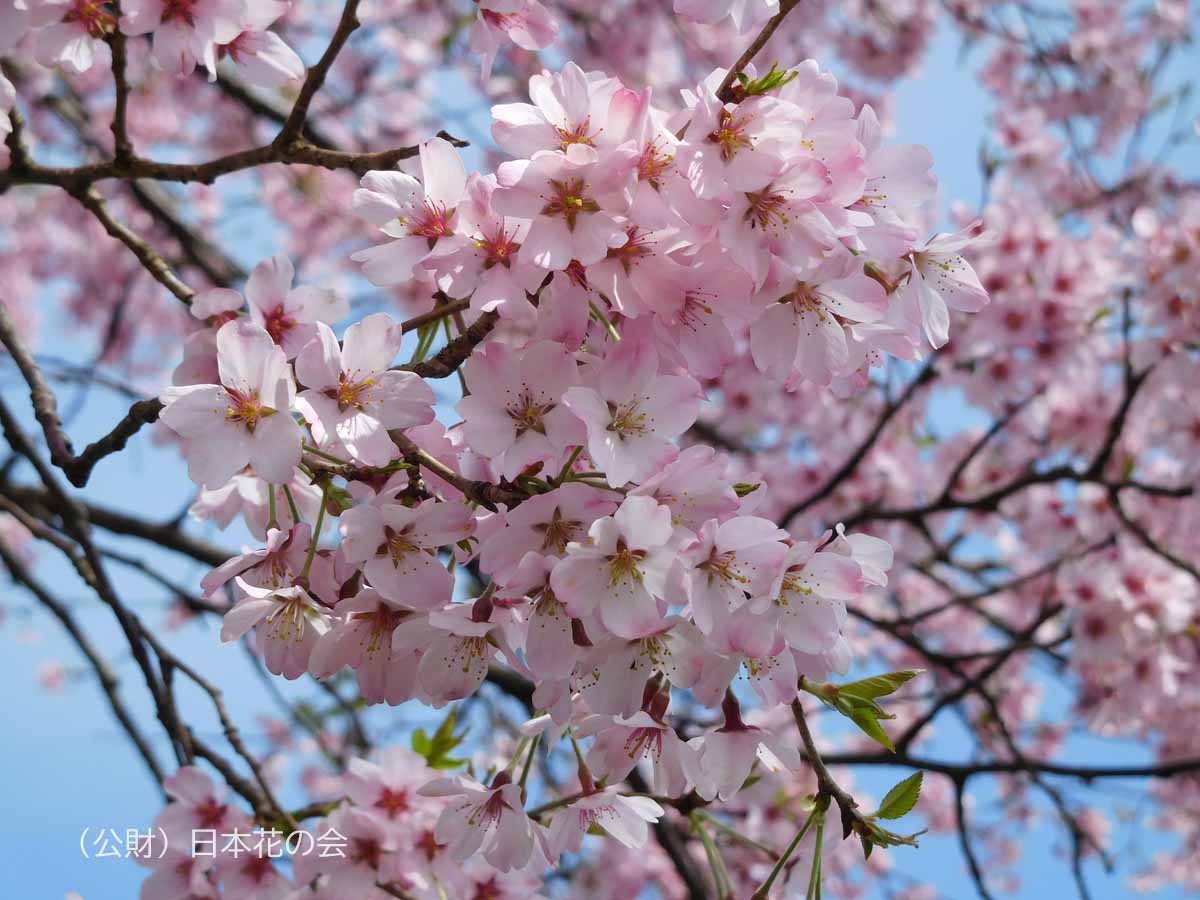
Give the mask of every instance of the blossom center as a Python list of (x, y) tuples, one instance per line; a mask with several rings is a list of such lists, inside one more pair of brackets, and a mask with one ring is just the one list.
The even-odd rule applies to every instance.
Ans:
[(654, 242), (648, 233), (640, 231), (637, 226), (629, 226), (626, 230), (627, 241), (619, 247), (608, 249), (607, 258), (617, 260), (622, 266), (627, 274), (639, 260), (653, 254), (652, 246)]
[(610, 585), (614, 586), (627, 578), (640, 583), (643, 577), (642, 573), (638, 566), (647, 557), (644, 550), (632, 550), (622, 541), (618, 541), (617, 547), (613, 556), (609, 557), (610, 575)]
[(541, 532), (543, 537), (541, 552), (548, 553), (563, 554), (568, 543), (580, 536), (582, 530), (580, 522), (564, 518), (560, 510), (556, 507), (549, 522), (539, 523), (533, 526), (535, 531)]
[(519, 438), (529, 431), (533, 431), (539, 434), (545, 435), (544, 416), (556, 407), (554, 403), (537, 403), (528, 391), (523, 391), (516, 404), (507, 408), (506, 413), (516, 424), (516, 436)]
[(649, 753), (656, 760), (660, 759), (662, 754), (663, 730), (658, 728), (642, 727), (633, 730), (627, 738), (624, 744), (624, 749), (629, 758), (636, 759)]
[(444, 847), (437, 842), (435, 834), (432, 829), (425, 829), (421, 834), (416, 843), (416, 849), (421, 851), (428, 861), (432, 861)]
[(690, 290), (685, 292), (681, 306), (676, 316), (676, 323), (693, 331), (698, 331), (702, 326), (704, 318), (712, 316), (714, 312), (711, 299), (705, 299), (716, 296), (697, 290)]
[(589, 146), (593, 146), (593, 141), (590, 135), (590, 117), (586, 117), (581, 123), (568, 127), (555, 126), (554, 130), (561, 150), (565, 151), (570, 145), (577, 144)]
[(275, 409), (262, 405), (256, 390), (250, 389), (243, 391), (227, 388), (228, 402), (226, 410), (226, 420), (242, 424), (250, 433), (254, 433), (260, 421), (276, 413)]
[(384, 526), (385, 542), (379, 552), (390, 556), (395, 567), (398, 567), (408, 554), (415, 552), (419, 549), (412, 541), (405, 531), (396, 531), (390, 527)]
[(164, 23), (176, 20), (183, 21), (190, 27), (194, 28), (196, 23), (195, 15), (193, 9), (198, 0), (164, 0), (161, 19)]
[(313, 611), (303, 597), (298, 594), (284, 595), (280, 594), (273, 597), (280, 605), (279, 609), (272, 613), (269, 618), (270, 627), (269, 632), (271, 639), (281, 642), (286, 642), (291, 640), (300, 641), (304, 638), (306, 620)]
[(606, 430), (614, 432), (623, 437), (640, 436), (646, 432), (647, 421), (647, 415), (639, 410), (640, 401), (631, 401), (623, 404), (608, 403), (611, 420)]
[(382, 649), (390, 652), (392, 634), (400, 623), (406, 618), (406, 614), (381, 605), (374, 612), (361, 612), (352, 614), (352, 618), (368, 622), (369, 631), (365, 642), (364, 651), (367, 656), (371, 656), (377, 653)]
[(379, 798), (373, 806), (384, 811), (388, 817), (394, 819), (398, 814), (410, 811), (411, 807), (408, 791), (404, 789), (397, 791), (384, 787)]
[(752, 142), (746, 131), (747, 120), (739, 121), (735, 120), (730, 110), (722, 109), (718, 121), (717, 127), (708, 136), (708, 141), (718, 144), (721, 157), (727, 162), (733, 159), (739, 150), (752, 146)]
[(505, 889), (496, 883), (496, 877), (492, 876), (486, 881), (476, 885), (472, 900), (502, 900), (505, 894)]
[(204, 830), (217, 828), (222, 822), (226, 814), (227, 806), (217, 802), (215, 798), (210, 796), (202, 803), (196, 807), (196, 814), (200, 824)]
[(353, 843), (352, 857), (356, 862), (363, 863), (373, 869), (378, 869), (382, 856), (382, 848), (378, 840), (371, 838), (354, 838)]
[(489, 269), (501, 264), (506, 268), (511, 268), (514, 256), (521, 246), (514, 241), (515, 231), (511, 234), (499, 227), (494, 235), (481, 238), (474, 241), (476, 247), (485, 252), (484, 270)]
[(812, 285), (801, 282), (796, 287), (792, 293), (785, 298), (785, 302), (791, 302), (795, 310), (800, 313), (808, 312), (814, 314), (824, 321), (827, 314), (821, 297)]
[(660, 188), (663, 177), (674, 161), (674, 156), (658, 145), (657, 141), (653, 141), (647, 145), (640, 158), (638, 165), (638, 172), (639, 180), (646, 181), (656, 190)]
[(737, 560), (736, 554), (732, 552), (719, 553), (714, 549), (710, 555), (709, 559), (700, 564), (698, 568), (708, 573), (710, 578), (716, 578), (730, 585), (748, 583), (749, 579), (745, 576), (738, 573), (735, 567)]
[(67, 23), (77, 22), (85, 29), (89, 36), (95, 39), (100, 39), (113, 32), (117, 23), (116, 17), (104, 9), (104, 3), (93, 0), (76, 0), (75, 4), (63, 17), (62, 22)]
[(353, 381), (342, 374), (339, 377), (339, 383), (337, 389), (333, 392), (333, 397), (336, 401), (340, 412), (343, 412), (350, 408), (362, 410), (367, 402), (371, 387), (374, 385), (374, 379), (368, 378), (358, 381)]
[(409, 234), (416, 237), (424, 237), (432, 242), (441, 237), (449, 236), (454, 233), (450, 223), (453, 210), (448, 210), (445, 204), (426, 199), (420, 207), (409, 217), (401, 217), (400, 221), (407, 229)]
[(791, 605), (793, 598), (803, 603), (805, 598), (813, 595), (813, 590), (803, 583), (806, 579), (803, 574), (803, 567), (789, 569), (782, 580), (780, 593), (776, 601), (778, 606), (785, 608)]
[(552, 193), (542, 210), (542, 214), (565, 219), (569, 230), (574, 230), (579, 214), (599, 212), (599, 206), (596, 201), (586, 195), (587, 185), (580, 177), (569, 181), (550, 180)]
[(787, 206), (788, 199), (785, 194), (767, 188), (760, 192), (746, 192), (748, 207), (743, 217), (752, 229), (756, 228), (767, 231), (786, 228), (791, 220)]
[(276, 344), (280, 343), (285, 335), (297, 324), (295, 319), (285, 308), (281, 303), (264, 315), (263, 326)]

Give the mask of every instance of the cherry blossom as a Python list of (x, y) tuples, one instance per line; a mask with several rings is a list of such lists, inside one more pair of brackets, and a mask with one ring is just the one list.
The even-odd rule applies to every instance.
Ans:
[(447, 846), (449, 854), (456, 859), (464, 861), (479, 851), (489, 863), (503, 873), (524, 867), (534, 852), (537, 841), (533, 824), (523, 811), (519, 786), (503, 772), (489, 788), (461, 776), (433, 780), (420, 788), (423, 795), (456, 798), (443, 811), (436, 825), (437, 841)]
[(432, 390), (415, 374), (390, 370), (401, 345), (402, 333), (386, 314), (377, 313), (347, 328), (341, 347), (330, 328), (320, 323), (316, 334), (296, 358), (296, 375), (306, 389), (297, 396), (296, 407), (309, 421), (319, 447), (337, 454), (345, 454), (371, 466), (385, 466), (396, 452), (387, 430), (426, 424), (434, 419)]
[(317, 324), (333, 324), (345, 317), (349, 308), (347, 301), (334, 291), (308, 286), (293, 287), (294, 268), (288, 257), (278, 256), (259, 263), (247, 279), (245, 293), (248, 301), (251, 320), (261, 325), (284, 350), (290, 360), (318, 334)]
[(644, 334), (628, 336), (609, 350), (605, 357), (590, 369), (583, 385), (569, 388), (562, 394), (564, 404), (583, 421), (587, 429), (587, 447), (590, 456), (604, 472), (610, 486), (619, 487), (631, 481), (642, 481), (674, 459), (679, 451), (671, 441), (694, 423), (699, 407), (699, 386), (689, 375), (659, 375), (659, 359), (651, 340)]
[(382, 231), (392, 241), (354, 254), (352, 258), (363, 265), (363, 273), (374, 283), (384, 285), (402, 284), (414, 277), (414, 269), (435, 253), (442, 255), (453, 252), (463, 241), (456, 234), (457, 219), (456, 210), (463, 197), (466, 185), (466, 172), (453, 146), (442, 138), (434, 138), (420, 146), (422, 179), (397, 171), (374, 171), (366, 174), (354, 195), (353, 206), (355, 213)]
[(481, 56), (481, 77), (485, 82), (490, 78), (494, 61), (503, 41), (507, 40), (524, 50), (535, 51), (548, 46), (554, 39), (558, 30), (557, 23), (543, 4), (537, 0), (480, 0), (477, 18), (472, 25), (469, 36), (471, 50)]
[[(61, 622), (82, 653), (35, 662), (41, 686), (65, 693), (90, 674), (169, 801), (155, 822), (178, 847), (138, 855), (148, 898), (487, 898), (685, 896), (706, 880), (730, 897), (884, 892), (923, 896), (935, 887), (908, 883), (911, 831), (957, 832), (981, 892), (1019, 891), (1022, 840), (1061, 843), (1076, 873), (1105, 856), (1135, 890), (1196, 888), (1196, 633), (1200, 416), (1196, 400), (1200, 202), (1182, 159), (1195, 135), (1177, 62), (1188, 43), (1187, 4), (908, 2), (728, 0), (338, 4), (196, 0), (13, 0), (0, 6), (0, 217), (1, 339), (18, 385), (0, 404), (12, 457), (0, 485), (0, 569), (45, 617), (20, 615), (15, 637), (32, 645), (45, 623)], [(917, 143), (894, 89), (934, 59), (946, 38), (966, 42), (987, 105), (975, 196), (954, 196)], [(1108, 847), (1116, 811), (1100, 792), (1054, 796), (1059, 782), (1146, 774), (1152, 856)], [(344, 856), (298, 851), (287, 865), (260, 848), (192, 855), (193, 830), (261, 828), (340, 838)], [(174, 638), (218, 639), (245, 644), (272, 679), (195, 669)], [(81, 631), (45, 560), (61, 552), (121, 628)], [(911, 829), (876, 812), (888, 785), (856, 776), (883, 769), (926, 774)], [(218, 706), (220, 733), (187, 722), (195, 688)], [(1136, 767), (1094, 757), (1113, 738), (1139, 749)], [(266, 688), (281, 708), (233, 726)], [(132, 611), (125, 575), (155, 594)], [(944, 136), (931, 118), (918, 139), (938, 147)], [(105, 668), (130, 663), (117, 692)]]
[(259, 325), (244, 320), (224, 324), (216, 337), (220, 384), (203, 384), (168, 388), (163, 394), (163, 421), (181, 437), (191, 479), (205, 486), (218, 487), (248, 465), (269, 482), (280, 483), (290, 481), (301, 456), (301, 431), (291, 412), (296, 389), (283, 350), (276, 346), (269, 333)]
[(472, 357), (463, 370), (470, 392), (455, 407), (464, 419), (464, 435), (477, 451), (492, 458), (501, 476), (511, 479), (530, 466), (540, 463), (548, 469), (556, 469), (561, 465), (569, 448), (583, 443), (584, 433), (578, 421), (563, 401), (565, 393), (580, 381), (575, 360), (560, 344), (550, 341), (535, 342), (516, 354), (499, 343)]
[(462, 504), (426, 500), (414, 507), (401, 505), (394, 490), (376, 496), (370, 504), (355, 507), (342, 515), (343, 555), (347, 562), (363, 564), (363, 571), (370, 584), (388, 599), (418, 609), (435, 609), (449, 601), (454, 579), (437, 558), (438, 550), (466, 537), (472, 529), (473, 522), (469, 510)]
[(642, 847), (648, 839), (648, 823), (656, 822), (664, 813), (662, 807), (647, 797), (625, 796), (610, 788), (580, 798), (554, 814), (546, 841), (555, 853), (579, 851), (584, 836), (590, 827), (599, 827), (622, 845), (634, 849)]
[(662, 623), (662, 608), (668, 572), (673, 556), (671, 545), (674, 532), (669, 510), (647, 497), (628, 497), (612, 516), (597, 519), (590, 527), (587, 541), (568, 543), (565, 558), (556, 565), (551, 575), (551, 586), (572, 616), (587, 616), (596, 613), (605, 628), (622, 638), (633, 639), (654, 633)]

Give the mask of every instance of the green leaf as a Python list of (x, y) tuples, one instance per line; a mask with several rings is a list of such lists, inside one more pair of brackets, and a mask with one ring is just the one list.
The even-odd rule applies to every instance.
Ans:
[(919, 797), (923, 781), (923, 772), (918, 772), (894, 786), (885, 797), (875, 815), (880, 818), (887, 819), (896, 819), (905, 815), (913, 809)]
[(756, 491), (761, 487), (761, 483), (737, 483), (732, 486), (736, 494), (739, 498), (743, 498)]
[(892, 694), (907, 682), (918, 675), (922, 674), (925, 670), (917, 669), (892, 672), (837, 686), (837, 692), (841, 695), (848, 695), (859, 698), (872, 699)]
[(411, 739), (411, 745), (414, 752), (424, 757), (428, 756), (432, 747), (432, 743), (422, 728), (418, 728), (413, 733)]
[(878, 715), (875, 710), (865, 706), (854, 707), (850, 715), (851, 720), (867, 735), (890, 751), (895, 753), (895, 747), (891, 740), (878, 721)]
[(744, 76), (740, 78), (746, 96), (753, 96), (759, 94), (764, 94), (779, 88), (793, 80), (798, 76), (798, 71), (792, 71), (785, 69), (779, 69), (776, 64), (772, 64), (771, 69), (763, 76), (753, 81), (743, 80)]
[(431, 738), (423, 729), (419, 728), (414, 731), (411, 738), (411, 745), (414, 752), (422, 756), (432, 768), (440, 770), (455, 769), (467, 764), (469, 760), (451, 757), (449, 753), (462, 743), (465, 737), (465, 732), (456, 736), (454, 732), (456, 717), (455, 709), (451, 708)]

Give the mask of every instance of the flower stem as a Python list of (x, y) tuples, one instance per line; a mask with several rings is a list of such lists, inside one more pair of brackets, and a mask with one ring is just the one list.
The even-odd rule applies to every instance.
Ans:
[(529, 747), (525, 763), (519, 781), (521, 792), (522, 802), (524, 802), (527, 792), (527, 783), (532, 767), (532, 763), (540, 741), (541, 734), (537, 734)]
[(290, 510), (294, 523), (299, 524), (302, 520), (295, 500), (289, 485), (283, 483), (282, 488)]
[(821, 896), (822, 866), (822, 849), (825, 818), (824, 809), (821, 809), (816, 825), (815, 841), (812, 866), (806, 900), (820, 900)]
[(580, 445), (575, 447), (570, 456), (560, 471), (557, 477), (553, 480), (553, 484), (558, 485), (562, 484), (571, 472), (572, 467), (582, 452), (584, 446)]
[(778, 857), (774, 866), (766, 879), (755, 892), (750, 900), (766, 900), (772, 885), (786, 866), (790, 858), (807, 832), (816, 820), (818, 827), (818, 843), (816, 855), (819, 859), (819, 842), (823, 829), (823, 824), (826, 807), (818, 801), (793, 839), (782, 854)]
[(303, 444), (303, 450), (325, 460), (342, 465), (353, 466), (353, 463), (348, 460), (343, 459), (333, 454), (321, 450), (308, 444)]
[(730, 900), (733, 896), (732, 884), (719, 849), (704, 827), (704, 821), (697, 811), (693, 811), (689, 817), (694, 830), (697, 834), (704, 848), (713, 876), (715, 889), (719, 900)]
[(621, 340), (621, 336), (611, 321), (605, 313), (597, 307), (594, 301), (589, 301), (589, 308), (595, 319), (602, 324), (613, 339), (618, 342)]
[(738, 831), (731, 826), (712, 815), (702, 810), (696, 812), (709, 824), (726, 835), (731, 839), (746, 846), (760, 851), (775, 861), (780, 860), (780, 855), (770, 847)]
[(324, 521), (329, 482), (322, 482), (322, 492), (321, 503), (303, 568), (300, 577), (300, 581), (307, 582), (315, 555)]

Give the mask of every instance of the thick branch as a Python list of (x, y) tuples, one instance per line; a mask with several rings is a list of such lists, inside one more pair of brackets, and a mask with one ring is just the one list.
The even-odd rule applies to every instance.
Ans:
[[(398, 367), (403, 370), (413, 372), (426, 378), (442, 378), (449, 377), (466, 361), (477, 346), (484, 341), (495, 327), (499, 319), (498, 314), (494, 312), (485, 312), (468, 329), (449, 342), (439, 352), (429, 359), (421, 362)], [(441, 307), (426, 315), (439, 314), (434, 318), (439, 318), (449, 312), (449, 307)]]
[(28, 385), (35, 416), (41, 426), (49, 449), (51, 461), (62, 470), (73, 485), (80, 488), (86, 484), (93, 468), (101, 459), (124, 448), (129, 440), (143, 425), (156, 421), (162, 408), (161, 402), (156, 398), (142, 400), (133, 404), (123, 419), (105, 436), (87, 446), (79, 456), (75, 456), (70, 440), (65, 433), (58, 413), (56, 397), (38, 366), (16, 332), (15, 327), (4, 306), (0, 303), (0, 338)]
[(135, 255), (147, 271), (183, 303), (190, 304), (195, 292), (176, 275), (166, 261), (142, 238), (112, 216), (99, 192), (92, 187), (69, 190), (77, 200), (96, 217), (108, 234), (125, 244)]

